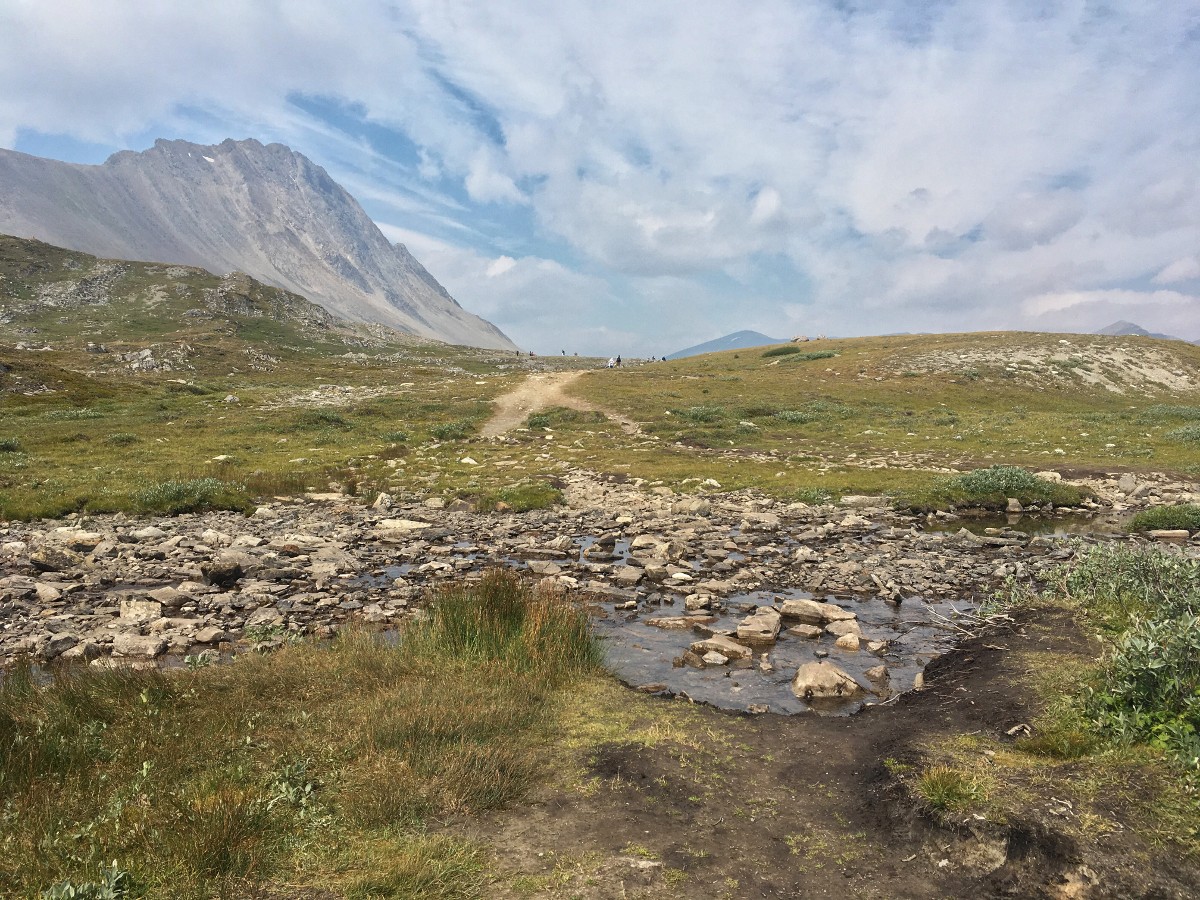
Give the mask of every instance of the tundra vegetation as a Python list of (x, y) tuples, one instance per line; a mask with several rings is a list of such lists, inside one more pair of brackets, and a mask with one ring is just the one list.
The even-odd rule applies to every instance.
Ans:
[[(5, 237), (0, 240), (0, 521), (114, 512), (132, 515), (245, 509), (278, 495), (334, 491), (368, 504), (383, 492), (529, 511), (561, 502), (557, 474), (580, 469), (670, 492), (754, 490), (781, 500), (824, 505), (850, 494), (880, 494), (900, 510), (1076, 504), (1087, 492), (1036, 472), (1154, 472), (1199, 479), (1200, 348), (1140, 338), (1002, 333), (845, 339), (587, 372), (569, 391), (601, 411), (540, 409), (500, 441), (477, 436), (494, 399), (537, 371), (596, 363), (441, 346), (372, 327), (333, 325), (299, 299), (261, 286), (230, 296), (221, 278), (192, 269), (121, 262), (99, 288), (83, 290), (96, 259)], [(743, 896), (736, 877), (693, 877), (712, 852), (685, 824), (706, 808), (761, 847), (778, 843), (796, 874), (839, 876), (873, 864), (880, 879), (900, 864), (866, 839), (848, 788), (806, 773), (787, 797), (756, 780), (803, 736), (793, 722), (746, 720), (626, 691), (600, 670), (597, 647), (578, 608), (496, 572), (477, 584), (454, 585), (433, 599), (429, 618), (392, 643), (359, 632), (187, 671), (72, 671), (47, 682), (29, 668), (6, 674), (0, 692), (0, 894), (30, 897), (346, 896), (351, 898), (570, 895), (605, 877), (596, 858), (549, 849), (537, 874), (501, 872), (488, 834), (505, 822), (493, 815), (537, 791), (590, 802), (637, 800), (654, 833), (625, 835), (618, 846), (637, 871), (661, 871), (650, 896)], [(890, 732), (866, 749), (873, 777), (901, 789), (932, 820), (1003, 827), (1053, 803), (1067, 803), (1056, 822), (1082, 847), (1135, 830), (1149, 841), (1134, 850), (1198, 865), (1197, 564), (1174, 552), (1143, 548), (1080, 549), (1047, 585), (1016, 584), (990, 610), (1005, 636), (976, 638), (968, 652), (1005, 661), (1003, 688), (1038, 710), (1011, 735), (936, 724), (959, 698), (948, 689), (907, 743)], [(1197, 528), (1194, 504), (1145, 511), (1131, 528)], [(811, 800), (835, 811), (829, 821), (793, 821), (779, 809)], [(684, 829), (665, 857), (659, 835)]]

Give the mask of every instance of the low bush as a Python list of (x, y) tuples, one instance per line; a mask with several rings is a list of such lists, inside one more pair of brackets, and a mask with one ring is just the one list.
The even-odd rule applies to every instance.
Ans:
[(229, 483), (213, 478), (200, 478), (187, 480), (158, 482), (138, 491), (133, 497), (141, 512), (175, 515), (185, 513), (219, 509), (249, 511), (253, 508), (244, 485)]
[(0, 440), (0, 453), (16, 453), (21, 452), (22, 446), (19, 440), (15, 438), (4, 438)]
[(531, 428), (549, 428), (571, 424), (599, 424), (607, 421), (607, 417), (603, 412), (581, 410), (564, 407), (554, 407), (530, 415), (526, 421), (526, 425)]
[(675, 417), (697, 424), (710, 424), (723, 421), (727, 415), (723, 407), (717, 406), (695, 406), (687, 408), (669, 410)]
[(511, 511), (518, 512), (549, 508), (563, 502), (563, 493), (557, 488), (544, 482), (535, 482), (507, 486), (494, 490), (473, 495), (465, 495), (467, 499), (472, 499), (480, 512), (494, 511), (500, 503), (504, 503)]
[(1156, 507), (1138, 512), (1128, 524), (1129, 531), (1143, 531), (1163, 529), (1173, 530), (1178, 529), (1185, 529), (1192, 532), (1200, 531), (1200, 505), (1192, 504), (1181, 504), (1177, 505)]
[(316, 409), (303, 411), (295, 420), (292, 426), (294, 430), (323, 430), (327, 429), (350, 430), (355, 426), (350, 421), (340, 414), (330, 410)]
[(460, 421), (439, 424), (430, 428), (430, 435), (437, 441), (463, 440), (473, 433), (475, 424), (466, 420), (458, 420)]
[(894, 504), (897, 508), (921, 512), (960, 507), (1000, 510), (1005, 508), (1009, 498), (1015, 498), (1024, 505), (1047, 504), (1058, 506), (1075, 506), (1088, 496), (1085, 491), (1071, 485), (1053, 482), (1042, 479), (1021, 468), (1012, 466), (994, 466), (938, 480), (928, 490), (902, 494), (895, 499)]
[(106, 443), (113, 446), (127, 446), (136, 443), (140, 440), (137, 435), (126, 432), (117, 432), (109, 435), (105, 440)]
[(1171, 439), (1193, 443), (1200, 443), (1200, 423), (1183, 426), (1167, 432), (1165, 436)]
[(783, 345), (771, 348), (762, 353), (762, 357), (767, 358), (786, 356), (802, 352), (799, 346), (788, 344), (790, 345)]

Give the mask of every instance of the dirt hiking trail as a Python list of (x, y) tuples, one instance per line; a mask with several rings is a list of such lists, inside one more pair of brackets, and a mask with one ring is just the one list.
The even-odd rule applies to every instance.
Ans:
[(631, 420), (565, 393), (565, 389), (583, 375), (583, 371), (530, 374), (525, 381), (512, 391), (499, 397), (494, 401), (495, 411), (481, 431), (482, 437), (496, 437), (522, 425), (528, 416), (543, 409), (561, 407), (590, 412), (594, 411), (601, 412), (620, 424), (627, 434), (639, 433), (639, 426)]

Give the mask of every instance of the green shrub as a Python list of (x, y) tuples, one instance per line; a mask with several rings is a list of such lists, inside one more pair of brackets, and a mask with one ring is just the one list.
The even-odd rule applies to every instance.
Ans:
[(22, 448), (20, 441), (15, 438), (4, 438), (0, 440), (0, 453), (16, 453), (21, 452)]
[(1178, 505), (1157, 507), (1142, 511), (1136, 514), (1127, 526), (1130, 531), (1144, 531), (1162, 529), (1185, 529), (1192, 532), (1200, 531), (1200, 505), (1192, 504), (1180, 504)]
[(564, 407), (553, 407), (530, 415), (525, 422), (528, 428), (547, 428), (570, 424), (599, 424), (607, 421), (607, 417), (603, 412), (581, 410)]
[(129, 895), (129, 873), (120, 869), (115, 861), (110, 866), (102, 868), (99, 881), (75, 883), (69, 880), (62, 880), (41, 893), (41, 900), (119, 900)]
[(694, 406), (689, 408), (670, 410), (673, 415), (686, 421), (698, 424), (709, 424), (722, 421), (726, 416), (726, 412), (722, 406)]
[(136, 443), (140, 440), (137, 435), (125, 432), (117, 432), (109, 435), (106, 439), (106, 443), (113, 446), (125, 446)]
[(1200, 423), (1196, 423), (1183, 426), (1172, 430), (1166, 433), (1166, 437), (1171, 439), (1196, 443), (1200, 443)]
[(322, 430), (327, 429), (350, 430), (355, 426), (343, 416), (330, 410), (317, 409), (303, 411), (296, 419), (293, 426), (294, 430)]
[(467, 438), (474, 430), (474, 423), (465, 420), (436, 425), (430, 428), (430, 433), (433, 438), (439, 441), (461, 440)]
[(168, 481), (155, 483), (134, 494), (135, 501), (143, 512), (175, 515), (183, 513), (220, 509), (249, 511), (252, 507), (244, 485), (229, 483), (213, 478), (201, 478), (181, 481)]
[(1200, 407), (1163, 404), (1155, 404), (1142, 411), (1137, 418), (1140, 423), (1157, 423), (1165, 421), (1200, 421)]
[(90, 408), (70, 408), (66, 409), (58, 409), (50, 410), (43, 414), (43, 418), (54, 421), (73, 421), (97, 419), (103, 418), (104, 414), (102, 411)]
[(488, 512), (495, 510), (498, 504), (502, 502), (515, 512), (524, 512), (532, 510), (549, 508), (563, 502), (563, 494), (558, 488), (543, 482), (535, 482), (508, 486), (489, 492), (473, 495), (474, 500), (479, 511)]
[(798, 346), (789, 344), (790, 345), (783, 345), (771, 348), (762, 353), (762, 357), (767, 358), (785, 356), (800, 353), (802, 349)]
[(383, 434), (381, 436), (384, 441), (391, 443), (403, 443), (407, 442), (409, 438), (409, 434), (404, 431), (392, 431)]
[(899, 495), (893, 503), (897, 508), (923, 512), (952, 507), (966, 507), (999, 510), (1004, 509), (1009, 498), (1016, 498), (1024, 505), (1049, 503), (1058, 506), (1076, 506), (1087, 496), (1086, 492), (1073, 486), (1044, 480), (1021, 468), (1012, 466), (993, 466), (936, 481), (928, 490)]

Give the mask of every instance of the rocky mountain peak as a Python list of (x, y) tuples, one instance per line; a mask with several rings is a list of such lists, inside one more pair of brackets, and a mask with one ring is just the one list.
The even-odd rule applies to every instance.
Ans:
[(117, 152), (100, 166), (74, 165), (0, 149), (0, 182), (7, 188), (0, 198), (0, 231), (106, 257), (194, 265), (220, 274), (239, 270), (263, 282), (304, 296), (339, 316), (355, 321), (378, 322), (410, 333), (460, 344), (511, 349), (513, 344), (497, 327), (465, 311), (403, 245), (392, 245), (356, 201), (321, 166), (282, 144), (228, 139), (214, 146), (160, 138), (149, 150)]

